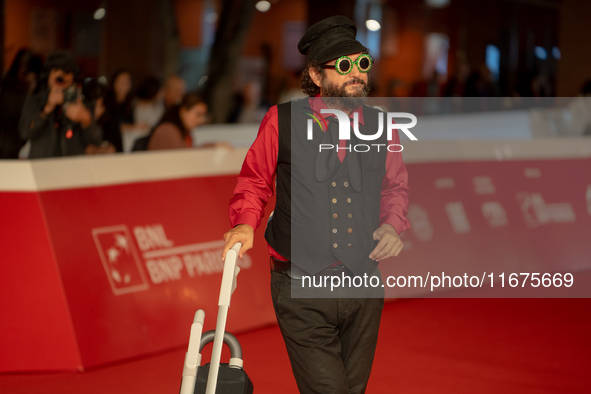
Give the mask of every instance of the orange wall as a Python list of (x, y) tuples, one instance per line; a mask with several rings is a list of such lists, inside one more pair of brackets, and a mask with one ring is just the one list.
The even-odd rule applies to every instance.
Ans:
[[(307, 20), (307, 2), (303, 0), (278, 1), (271, 6), (270, 10), (264, 13), (257, 11), (255, 12), (249, 33), (246, 42), (244, 53), (245, 56), (261, 56), (260, 47), (261, 43), (267, 43), (271, 45), (275, 54), (279, 59), (281, 55), (283, 24), (288, 21), (303, 21)], [(278, 61), (277, 66), (282, 65)]]
[(246, 40), (243, 55), (256, 57), (263, 56), (261, 49), (261, 45), (265, 43), (271, 46), (272, 52), (272, 58), (270, 66), (271, 77), (269, 90), (272, 97), (278, 95), (282, 82), (288, 73), (282, 66), (283, 24), (289, 21), (307, 21), (307, 1), (303, 0), (290, 0), (273, 3), (270, 10), (264, 13), (256, 11), (252, 21), (248, 36)]
[(557, 88), (557, 95), (563, 97), (569, 97), (578, 95), (583, 84), (586, 80), (591, 79), (591, 45), (588, 37), (591, 35), (591, 26), (589, 23), (589, 16), (591, 13), (591, 2), (581, 2), (577, 0), (564, 0), (561, 9), (559, 45), (561, 53), (561, 58), (558, 63)]
[[(57, 48), (62, 47), (63, 43), (64, 16), (66, 13), (87, 12), (91, 12), (98, 8), (101, 0), (87, 0), (83, 1), (75, 0), (5, 0), (5, 21), (4, 56), (4, 71), (8, 68), (12, 62), (15, 55), (21, 48), (31, 46), (31, 24), (32, 13), (35, 8), (41, 8), (57, 11), (56, 37), (56, 44)], [(36, 49), (42, 52), (48, 52), (55, 48), (46, 48), (46, 50)], [(49, 53), (41, 53), (46, 56)]]
[(399, 87), (396, 91), (396, 95), (406, 95), (410, 93), (410, 87), (412, 82), (420, 80), (422, 75), (424, 56), (424, 32), (412, 29), (399, 30), (397, 42), (398, 49), (395, 55), (381, 58), (376, 64), (378, 73), (374, 73), (374, 95), (387, 95), (387, 84), (393, 79), (397, 79), (404, 82), (404, 86)]
[[(424, 38), (427, 33), (437, 31), (449, 34), (450, 40), (449, 63), (453, 64), (457, 52), (465, 40), (469, 45), (464, 49), (472, 54), (471, 64), (481, 62), (483, 43), (492, 42), (498, 27), (494, 21), (483, 21), (481, 30), (473, 28), (479, 21), (470, 21), (470, 36), (460, 39), (461, 17), (469, 17), (470, 13), (462, 13), (460, 1), (454, 10), (430, 11), (425, 9), (423, 0), (389, 0), (383, 5), (397, 14), (395, 33), (396, 54), (381, 57), (372, 73), (375, 83), (374, 95), (386, 94), (389, 81), (396, 79), (404, 82), (396, 94), (407, 94), (413, 82), (421, 80), (424, 54)], [(243, 56), (262, 57), (261, 44), (268, 44), (272, 51), (270, 90), (272, 95), (276, 95), (287, 73), (282, 66), (283, 24), (288, 21), (307, 21), (309, 0), (282, 0), (274, 3), (266, 14), (256, 11), (245, 44)], [(558, 31), (562, 58), (558, 63), (557, 86), (559, 95), (575, 95), (584, 79), (591, 77), (587, 67), (589, 54), (585, 40), (581, 40), (589, 30), (584, 17), (588, 13), (590, 5), (582, 6), (578, 0), (564, 0), (560, 6), (561, 25)], [(58, 22), (55, 28), (57, 48), (64, 46), (64, 16), (68, 13), (94, 11), (102, 0), (5, 0), (4, 71), (8, 68), (18, 50), (23, 47), (31, 46), (31, 22), (32, 12), (35, 8), (52, 9), (57, 12)], [(198, 47), (202, 45), (202, 22), (205, 0), (174, 0), (181, 47)], [(222, 1), (218, 0), (214, 3), (219, 7)], [(492, 20), (500, 16), (489, 15)], [(470, 0), (464, 0), (468, 5)], [(97, 67), (87, 67), (92, 70)]]
[(4, 54), (4, 70), (7, 70), (12, 62), (14, 57), (20, 48), (28, 46), (29, 42), (29, 38), (30, 14), (32, 10), (32, 2), (15, 0), (5, 0), (5, 31)]
[(201, 28), (202, 28), (201, 23), (203, 17), (204, 5), (204, 0), (177, 0), (174, 2), (177, 25), (179, 32), (181, 47), (198, 47), (202, 45)]

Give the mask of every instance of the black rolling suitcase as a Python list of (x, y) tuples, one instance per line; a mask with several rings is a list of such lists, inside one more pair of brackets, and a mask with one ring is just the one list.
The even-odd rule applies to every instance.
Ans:
[[(236, 279), (239, 269), (236, 265), (236, 261), (241, 244), (237, 243), (227, 252), (225, 261), (219, 300), (219, 306), (216, 329), (202, 334), (203, 324), (205, 315), (203, 310), (197, 311), (191, 329), (189, 344), (185, 359), (180, 394), (253, 394), (253, 384), (243, 368), (242, 351), (239, 342), (232, 334), (225, 332), (226, 319), (232, 293), (236, 286)], [(213, 349), (210, 363), (200, 367), (201, 359), (201, 351), (205, 345), (213, 341)], [(222, 347), (224, 343), (230, 348), (231, 356), (228, 364), (220, 364)]]

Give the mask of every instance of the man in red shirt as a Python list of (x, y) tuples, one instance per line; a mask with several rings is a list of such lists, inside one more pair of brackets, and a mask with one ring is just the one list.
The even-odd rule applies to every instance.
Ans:
[[(272, 296), (276, 314), (300, 393), (365, 393), (372, 365), (383, 304), (384, 292), (376, 262), (398, 255), (403, 246), (398, 234), (410, 227), (405, 217), (408, 200), (407, 172), (399, 152), (382, 149), (375, 153), (360, 153), (347, 144), (360, 142), (355, 134), (350, 141), (337, 138), (338, 121), (322, 110), (337, 109), (359, 123), (359, 130), (366, 135), (375, 133), (375, 118), (384, 115), (363, 104), (369, 91), (368, 72), (373, 63), (364, 46), (355, 39), (356, 26), (345, 17), (335, 15), (310, 27), (297, 47), (307, 57), (308, 65), (303, 74), (301, 86), (310, 99), (272, 107), (263, 119), (256, 139), (246, 156), (229, 209), (232, 229), (224, 235), (225, 244), (222, 259), (235, 242), (241, 242), (240, 258), (253, 246), (254, 231), (260, 224), (265, 206), (273, 191), (273, 184), (276, 179), (277, 201), (265, 233), (271, 256)], [(369, 274), (379, 281), (368, 297), (356, 295), (347, 289), (315, 293), (317, 298), (309, 298), (304, 294), (298, 296), (291, 290), (302, 289), (306, 278), (354, 277)], [(301, 109), (316, 116), (313, 136), (298, 132), (302, 123)], [(331, 143), (341, 149), (319, 150), (319, 143)], [(388, 143), (384, 135), (377, 142), (384, 146)], [(399, 144), (398, 134), (394, 133), (392, 143)]]

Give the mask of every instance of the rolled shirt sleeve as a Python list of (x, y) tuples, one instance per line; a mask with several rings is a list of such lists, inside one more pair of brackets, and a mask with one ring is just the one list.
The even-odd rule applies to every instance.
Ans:
[[(407, 170), (403, 161), (401, 152), (392, 152), (388, 151), (386, 159), (386, 172), (382, 184), (380, 216), (380, 225), (387, 224), (392, 225), (399, 234), (411, 227), (406, 217), (407, 211), (409, 190), (408, 185), (408, 175)], [(397, 130), (393, 138), (392, 144), (401, 144)]]
[(277, 107), (273, 106), (267, 113), (262, 121), (256, 138), (246, 155), (238, 180), (233, 197), (230, 201), (229, 212), (230, 222), (233, 227), (239, 224), (247, 224), (256, 230), (259, 226), (268, 200), (273, 194), (273, 184), (276, 171), (278, 151), (278, 118)]

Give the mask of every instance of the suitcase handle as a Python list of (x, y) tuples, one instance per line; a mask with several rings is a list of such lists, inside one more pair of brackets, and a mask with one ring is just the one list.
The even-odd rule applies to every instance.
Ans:
[(193, 394), (194, 390), (197, 371), (200, 361), (201, 356), (198, 347), (201, 342), (201, 338), (205, 315), (203, 310), (198, 310), (195, 315), (190, 334), (188, 351), (185, 355), (185, 361), (183, 369), (183, 375), (181, 383), (180, 394)]
[[(222, 280), (218, 305), (218, 312), (214, 339), (209, 371), (207, 381), (206, 394), (215, 394), (216, 391), (220, 360), (223, 344), (225, 340), (225, 331), (227, 315), (232, 293), (236, 283), (236, 277), (240, 269), (237, 266), (237, 260), (242, 244), (238, 242), (227, 252), (222, 275)], [(242, 365), (242, 359), (231, 359), (229, 363), (241, 367)]]
[[(230, 351), (230, 359), (229, 366), (234, 367), (238, 367), (242, 368), (243, 364), (242, 356), (242, 349), (240, 344), (238, 340), (235, 336), (228, 332), (224, 332), (223, 342), (227, 345)], [(199, 353), (201, 353), (202, 349), (209, 343), (213, 342), (215, 334), (215, 330), (211, 330), (202, 334)]]

